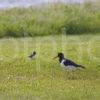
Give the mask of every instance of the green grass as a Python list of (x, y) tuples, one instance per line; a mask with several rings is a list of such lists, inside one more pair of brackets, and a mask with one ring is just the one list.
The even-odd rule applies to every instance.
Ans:
[[(33, 38), (20, 38), (16, 39), (16, 38), (1, 39), (0, 42), (0, 100), (99, 100), (100, 98), (100, 35), (81, 35), (63, 36), (65, 35), (54, 36), (50, 35), (52, 36), (37, 37)], [(69, 73), (69, 72), (61, 68), (58, 59), (54, 60), (52, 58), (57, 55), (58, 52), (63, 52), (67, 58), (71, 59), (80, 64), (84, 65), (87, 69), (81, 69), (74, 72)], [(27, 56), (34, 50), (38, 51), (37, 52), (37, 57), (36, 59), (32, 61), (28, 60)]]
[(100, 7), (99, 3), (94, 5), (95, 4), (90, 3), (82, 4), (67, 4), (67, 5), (60, 3), (56, 3), (58, 4), (48, 4), (47, 6), (43, 6), (38, 8), (34, 7), (26, 8), (14, 8), (6, 10), (0, 10), (0, 35), (1, 39), (3, 37), (25, 37), (30, 36), (32, 37), (37, 36), (52, 35), (56, 34), (60, 34), (64, 32), (67, 34), (87, 34), (92, 32), (93, 34), (97, 33), (98, 35), (100, 32)]

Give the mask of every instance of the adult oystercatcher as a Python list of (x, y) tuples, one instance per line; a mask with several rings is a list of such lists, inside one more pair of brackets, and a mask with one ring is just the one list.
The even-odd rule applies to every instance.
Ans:
[(61, 66), (69, 70), (74, 70), (78, 68), (86, 68), (84, 66), (77, 64), (74, 62), (68, 59), (64, 58), (64, 54), (62, 53), (57, 53), (59, 54), (55, 57), (54, 58), (54, 59), (58, 57), (59, 59), (59, 63), (60, 61)]
[(28, 56), (32, 61), (33, 58), (34, 60), (36, 56), (36, 52), (34, 51), (33, 53)]

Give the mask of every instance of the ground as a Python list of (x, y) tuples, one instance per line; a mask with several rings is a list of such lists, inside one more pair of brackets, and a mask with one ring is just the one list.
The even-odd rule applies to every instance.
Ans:
[[(100, 98), (100, 35), (66, 35), (68, 36), (62, 35), (58, 35), (60, 36), (46, 36), (42, 37), (26, 38), (10, 38), (0, 39), (0, 100), (99, 100)], [(69, 72), (61, 67), (58, 61), (58, 59), (53, 60), (53, 56), (54, 58), (56, 56), (58, 52), (63, 52), (65, 55), (65, 57), (85, 66), (87, 68), (83, 69), (79, 69), (73, 72)], [(35, 60), (29, 60), (27, 56), (34, 50), (37, 52), (37, 56)]]

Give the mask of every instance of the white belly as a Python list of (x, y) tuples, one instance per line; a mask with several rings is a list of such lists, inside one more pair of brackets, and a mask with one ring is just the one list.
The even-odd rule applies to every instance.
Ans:
[(71, 70), (76, 70), (76, 67), (72, 66), (66, 66), (66, 69), (70, 70), (73, 71)]
[(61, 63), (60, 63), (62, 67), (65, 67), (63, 63), (64, 63), (65, 60), (62, 60)]
[(76, 67), (71, 65), (66, 66), (63, 64), (65, 60), (61, 60), (63, 61), (60, 63), (62, 67), (68, 70), (73, 71), (71, 70), (76, 70)]

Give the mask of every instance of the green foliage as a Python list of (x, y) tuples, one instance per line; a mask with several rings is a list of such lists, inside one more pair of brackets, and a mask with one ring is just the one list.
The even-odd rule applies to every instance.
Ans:
[(46, 6), (39, 7), (21, 8), (16, 8), (5, 10), (0, 10), (0, 37), (10, 36), (15, 37), (32, 36), (39, 36), (55, 34), (61, 34), (64, 27), (66, 34), (76, 34), (91, 33), (89, 32), (95, 33), (99, 33), (100, 31), (100, 13), (99, 6), (94, 6), (90, 3), (82, 4), (83, 5), (75, 4), (66, 4), (68, 5), (58, 3), (56, 4), (50, 4)]

